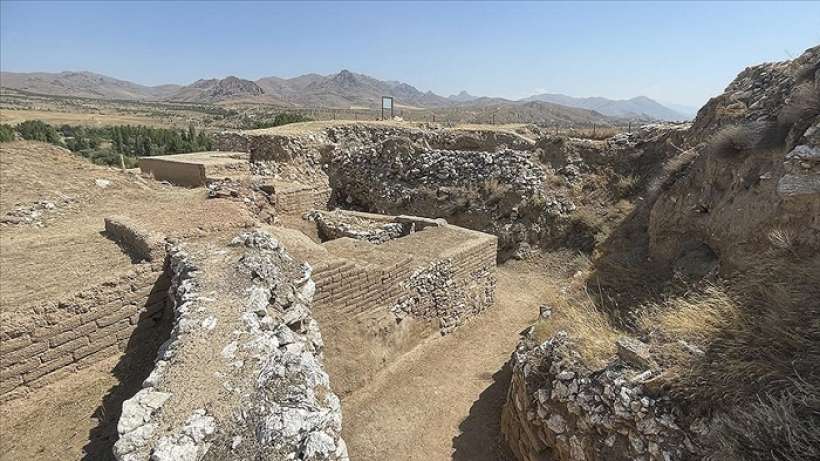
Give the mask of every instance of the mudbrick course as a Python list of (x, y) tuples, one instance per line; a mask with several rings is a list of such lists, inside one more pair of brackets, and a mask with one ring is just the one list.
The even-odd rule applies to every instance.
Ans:
[(132, 342), (155, 335), (164, 316), (169, 282), (164, 270), (165, 252), (162, 237), (141, 229), (134, 223), (122, 218), (106, 218), (105, 226), (108, 236), (122, 244), (126, 253), (130, 253), (138, 263), (134, 268), (74, 294), (58, 300), (26, 306), (11, 312), (2, 311), (2, 386), (0, 390), (0, 400), (16, 398), (30, 391), (58, 381), (105, 358), (127, 350)]

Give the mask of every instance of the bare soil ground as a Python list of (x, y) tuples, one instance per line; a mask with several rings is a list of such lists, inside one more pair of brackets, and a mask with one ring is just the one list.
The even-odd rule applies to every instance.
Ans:
[(169, 122), (157, 117), (112, 113), (85, 113), (39, 110), (11, 110), (5, 109), (0, 111), (0, 123), (15, 125), (27, 120), (39, 120), (58, 126), (63, 124), (93, 126), (132, 125), (142, 125), (158, 127), (167, 127)]
[[(99, 167), (62, 149), (44, 143), (17, 142), (4, 144), (0, 150), (1, 186), (0, 211), (6, 212), (18, 205), (26, 206), (39, 200), (50, 200), (56, 208), (42, 212), (42, 227), (27, 224), (1, 225), (0, 250), (0, 310), (15, 310), (26, 304), (53, 300), (131, 269), (131, 260), (118, 246), (103, 234), (105, 216), (124, 215), (168, 236), (194, 236), (224, 229), (241, 227), (251, 222), (252, 216), (241, 204), (224, 200), (208, 200), (203, 189), (189, 189), (174, 187), (109, 168)], [(110, 181), (110, 185), (104, 188), (95, 185), (97, 179)]]
[(524, 262), (512, 261), (498, 267), (495, 305), (448, 336), (429, 340), (406, 355), (379, 374), (370, 384), (343, 399), (343, 435), (349, 447), (351, 460), (467, 460), (474, 461), (506, 459), (500, 444), (500, 411), (506, 395), (509, 371), (504, 367), (517, 343), (520, 332), (537, 320), (539, 304), (543, 302), (548, 288), (543, 262)]
[[(4, 211), (40, 200), (56, 200), (63, 196), (71, 196), (71, 202), (59, 202), (54, 210), (44, 214), (41, 227), (29, 224), (0, 225), (0, 311), (12, 311), (60, 299), (130, 269), (133, 262), (114, 242), (104, 236), (104, 217), (114, 215), (124, 215), (168, 236), (196, 236), (229, 229), (235, 230), (248, 224), (252, 217), (243, 204), (226, 200), (208, 200), (203, 189), (177, 188), (114, 169), (99, 167), (62, 149), (44, 143), (16, 142), (0, 146), (0, 163), (2, 167), (0, 208)], [(24, 460), (111, 459), (111, 448), (116, 438), (116, 426), (123, 400), (134, 394), (147, 374), (166, 331), (160, 331), (151, 341), (134, 340), (125, 355), (105, 360), (64, 380), (36, 391), (20, 399), (0, 404), (0, 460)], [(104, 179), (112, 183), (103, 189), (95, 184), (95, 179)]]

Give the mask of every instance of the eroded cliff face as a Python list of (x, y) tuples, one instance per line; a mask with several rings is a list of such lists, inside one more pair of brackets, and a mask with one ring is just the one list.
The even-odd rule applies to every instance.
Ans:
[(719, 264), (722, 273), (745, 268), (761, 253), (772, 247), (772, 237), (788, 239), (792, 251), (806, 258), (820, 250), (820, 63), (820, 47), (815, 47), (794, 61), (761, 65), (745, 69), (722, 95), (712, 99), (700, 112), (687, 136), (698, 152), (687, 173), (660, 194), (652, 209), (649, 224), (651, 257), (673, 265), (687, 259), (699, 260), (704, 264)]
[[(595, 307), (609, 318), (612, 335), (620, 337), (611, 354), (592, 364), (580, 356), (583, 331), (569, 327), (546, 339), (529, 330), (511, 359), (513, 374), (501, 426), (511, 450), (522, 460), (663, 459), (808, 459), (820, 455), (816, 426), (820, 378), (813, 363), (820, 359), (820, 331), (817, 327), (820, 271), (820, 47), (814, 47), (793, 61), (761, 65), (745, 69), (722, 95), (712, 99), (699, 113), (691, 128), (650, 147), (655, 162), (641, 172), (637, 206), (598, 247), (586, 287), (596, 294)], [(578, 145), (543, 140), (543, 160), (559, 172), (577, 169), (579, 178), (596, 163), (617, 169), (630, 163), (604, 161), (611, 148), (601, 156), (593, 141)]]

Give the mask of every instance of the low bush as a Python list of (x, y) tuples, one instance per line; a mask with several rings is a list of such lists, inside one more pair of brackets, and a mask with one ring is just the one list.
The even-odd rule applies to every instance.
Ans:
[(261, 129), (275, 127), (293, 123), (297, 123), (313, 121), (313, 119), (298, 113), (279, 113), (272, 120), (256, 121), (249, 123), (248, 128), (255, 129)]
[(63, 145), (62, 138), (54, 127), (44, 122), (37, 120), (27, 120), (17, 125), (16, 130), (24, 140), (29, 140), (46, 142), (61, 146)]
[(0, 124), (0, 142), (7, 142), (14, 141), (16, 136), (14, 128), (12, 126), (5, 124)]

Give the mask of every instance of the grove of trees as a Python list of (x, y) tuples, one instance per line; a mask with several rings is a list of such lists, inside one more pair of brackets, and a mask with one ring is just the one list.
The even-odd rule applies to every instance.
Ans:
[(197, 131), (193, 125), (186, 129), (171, 129), (124, 125), (105, 127), (94, 127), (63, 125), (58, 128), (38, 120), (30, 120), (21, 123), (14, 127), (7, 125), (0, 125), (0, 142), (14, 141), (16, 132), (23, 139), (47, 142), (67, 148), (99, 164), (118, 166), (122, 154), (127, 167), (134, 167), (137, 163), (137, 157), (175, 154), (211, 150), (213, 143), (212, 138), (204, 131)]

